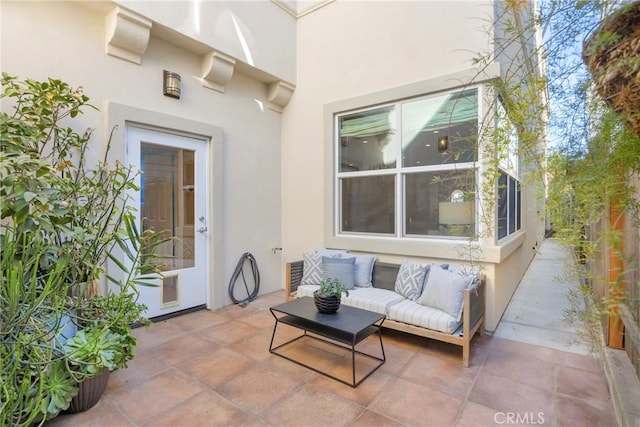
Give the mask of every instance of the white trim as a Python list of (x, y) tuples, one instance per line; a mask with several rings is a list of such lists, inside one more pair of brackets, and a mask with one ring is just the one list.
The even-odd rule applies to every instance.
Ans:
[(222, 127), (118, 103), (107, 101), (104, 110), (106, 123), (104, 140), (108, 141), (113, 128), (109, 161), (122, 161), (126, 158), (125, 153), (126, 146), (124, 133), (127, 125), (134, 125), (138, 127), (148, 127), (166, 132), (208, 140), (210, 144), (209, 154), (210, 173), (209, 179), (211, 193), (207, 209), (210, 227), (212, 231), (213, 238), (209, 240), (209, 251), (210, 257), (209, 271), (210, 283), (208, 288), (207, 307), (213, 309), (222, 307), (226, 297), (226, 290), (224, 272), (224, 213), (223, 204), (224, 190), (223, 183), (224, 171), (223, 152), (224, 148)]
[[(470, 69), (444, 76), (343, 100), (336, 101), (325, 105), (324, 109), (325, 141), (325, 164), (333, 166), (325, 172), (325, 247), (346, 248), (357, 251), (425, 257), (440, 259), (463, 259), (458, 250), (461, 245), (469, 244), (468, 240), (449, 239), (444, 236), (437, 236), (425, 238), (401, 237), (402, 220), (396, 217), (396, 231), (395, 236), (339, 234), (340, 225), (338, 212), (334, 208), (340, 197), (338, 179), (351, 176), (361, 176), (357, 173), (341, 173), (338, 178), (338, 153), (334, 146), (338, 134), (337, 115), (347, 112), (354, 112), (383, 107), (392, 104), (437, 93), (447, 92), (474, 87), (478, 88), (478, 134), (480, 135), (484, 110), (485, 94), (481, 83), (500, 77), (500, 67), (498, 63), (494, 63), (482, 70)], [(493, 262), (499, 255), (499, 248), (482, 246), (482, 261)], [(477, 152), (478, 160), (471, 166), (477, 168), (476, 183), (477, 189), (481, 188), (479, 180), (482, 180), (482, 161), (481, 152)], [(477, 220), (481, 210), (478, 199), (476, 209), (476, 223), (478, 231), (482, 231), (482, 222)], [(381, 175), (389, 173), (398, 176), (398, 162), (395, 169), (374, 172)], [(448, 170), (468, 169), (469, 165), (465, 163), (455, 167), (449, 166)], [(396, 198), (396, 204), (401, 203), (400, 198)], [(396, 188), (403, 184), (397, 181)], [(481, 244), (478, 240), (470, 244)], [(367, 176), (375, 174), (369, 172)]]

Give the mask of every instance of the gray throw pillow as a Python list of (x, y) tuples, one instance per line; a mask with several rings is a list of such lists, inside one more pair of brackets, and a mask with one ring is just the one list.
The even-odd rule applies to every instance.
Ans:
[(324, 279), (332, 278), (337, 280), (348, 289), (353, 289), (355, 286), (354, 270), (356, 257), (342, 258), (325, 257), (322, 257), (323, 280)]
[(416, 301), (420, 296), (422, 292), (425, 276), (428, 266), (425, 266), (407, 261), (405, 261), (400, 267), (395, 284), (395, 292), (412, 301)]
[(449, 314), (459, 321), (462, 315), (463, 305), (464, 291), (470, 286), (474, 279), (473, 275), (461, 275), (457, 273), (443, 269), (439, 266), (433, 266), (426, 281), (422, 294), (417, 302), (423, 305), (439, 309)]
[(318, 285), (322, 280), (322, 276), (323, 272), (322, 267), (322, 256), (317, 253), (303, 253), (303, 274), (300, 285)]

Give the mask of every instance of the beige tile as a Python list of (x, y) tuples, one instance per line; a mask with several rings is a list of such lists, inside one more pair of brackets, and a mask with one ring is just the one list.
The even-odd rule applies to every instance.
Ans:
[(557, 419), (557, 426), (563, 426), (572, 427), (576, 426), (587, 427), (604, 427), (617, 425), (611, 402), (603, 403), (582, 400), (567, 396), (559, 396), (556, 401)]
[(476, 379), (479, 372), (479, 367), (465, 367), (460, 360), (452, 360), (449, 358), (439, 358), (430, 352), (416, 355), (408, 364), (406, 368), (402, 373), (402, 378), (417, 384), (421, 384), (434, 390), (464, 398), (468, 395)]
[[(232, 306), (219, 311), (200, 311), (134, 330), (139, 339), (137, 354), (128, 368), (113, 373), (104, 396), (94, 408), (82, 414), (60, 416), (46, 425), (83, 426), (183, 425), (188, 426), (312, 426), (316, 425), (385, 426), (474, 426), (507, 425), (507, 415), (512, 422), (564, 426), (615, 426), (612, 406), (599, 359), (492, 337), (473, 337), (471, 368), (462, 367), (460, 347), (383, 328), (383, 339), (387, 362), (355, 389), (270, 353), (269, 348), (274, 321), (267, 308), (284, 301), (284, 292), (276, 292), (252, 301), (247, 308)], [(306, 362), (315, 360), (320, 369), (351, 378), (350, 351), (305, 338), (291, 347), (291, 352)], [(300, 330), (280, 324), (275, 345), (302, 335)], [(377, 337), (370, 337), (358, 346), (359, 350), (377, 355), (381, 351)], [(375, 362), (359, 356), (357, 367), (359, 375)]]
[(481, 372), (469, 395), (468, 400), (478, 403), (501, 412), (526, 413), (542, 413), (547, 417), (552, 417), (554, 412), (553, 395), (552, 390), (541, 390), (526, 384), (510, 379)]
[(453, 425), (463, 405), (462, 399), (415, 384), (399, 378), (389, 386), (384, 388), (368, 409), (389, 418), (408, 425), (421, 426), (448, 426)]
[(254, 416), (253, 418), (249, 418), (246, 422), (241, 425), (243, 427), (273, 427), (272, 425), (268, 423), (259, 416)]
[(403, 426), (403, 424), (368, 410), (366, 410), (355, 422), (351, 427), (399, 427)]
[(270, 357), (269, 347), (271, 339), (271, 334), (264, 333), (260, 333), (235, 342), (228, 347), (256, 361), (263, 361)]
[(427, 345), (428, 339), (410, 334), (390, 329), (383, 328), (382, 329), (383, 342), (387, 345), (388, 344), (412, 352), (418, 352)]
[(526, 360), (557, 361), (559, 362), (563, 360), (566, 352), (558, 350), (510, 340), (493, 337), (492, 340), (494, 341), (491, 348), (490, 354), (504, 352), (508, 352), (518, 357), (522, 357)]
[(174, 322), (171, 320), (150, 324), (152, 325), (135, 328), (132, 333), (138, 338), (137, 349), (140, 352), (148, 351), (156, 346), (185, 334), (187, 330)]
[(273, 292), (267, 294), (261, 295), (257, 298), (249, 303), (249, 305), (257, 309), (268, 309), (273, 306), (283, 303), (286, 301), (284, 290), (281, 290)]
[(222, 348), (211, 353), (205, 354), (199, 354), (196, 358), (177, 366), (181, 370), (209, 387), (215, 387), (228, 380), (238, 374), (250, 368), (256, 362), (251, 359), (227, 348)]
[[(421, 352), (423, 346), (419, 345), (415, 345), (416, 340), (411, 340), (407, 343), (403, 342), (396, 337), (389, 339), (389, 337), (383, 334), (383, 342), (386, 359), (385, 364), (380, 369), (391, 374), (398, 375), (406, 366), (411, 359)], [(409, 336), (403, 333), (402, 337), (407, 337)]]
[(252, 314), (259, 310), (255, 303), (251, 303), (243, 308), (239, 305), (233, 304), (220, 309), (216, 310), (216, 313), (230, 319), (236, 319), (240, 317), (244, 317), (248, 315)]
[(493, 344), (492, 338), (488, 336), (480, 336), (476, 334), (473, 339), (471, 343), (470, 354), (470, 366), (481, 366), (485, 361), (487, 356), (490, 352)]
[(243, 412), (214, 392), (208, 391), (204, 391), (181, 403), (179, 408), (172, 408), (165, 411), (152, 418), (144, 424), (145, 426), (160, 427), (191, 426), (229, 426), (240, 425), (247, 420), (248, 416)]
[(563, 357), (563, 361), (564, 365), (572, 367), (593, 372), (601, 373), (603, 370), (602, 364), (600, 358), (595, 355), (582, 355), (568, 352), (564, 352)]
[(116, 404), (127, 418), (139, 424), (160, 413), (174, 407), (178, 407), (186, 400), (200, 392), (204, 389), (196, 380), (174, 369), (172, 369), (161, 373), (143, 382), (125, 387), (119, 387), (109, 394), (109, 398)]
[(239, 317), (237, 320), (249, 324), (249, 325), (259, 329), (264, 328), (268, 328), (272, 330), (275, 322), (275, 319), (269, 310), (260, 310), (248, 316)]
[(570, 367), (561, 367), (558, 372), (556, 390), (558, 393), (597, 402), (608, 402), (610, 399), (610, 395), (605, 377), (603, 373), (596, 373)]
[(381, 370), (376, 371), (355, 388), (344, 384), (322, 375), (318, 375), (310, 382), (331, 392), (341, 396), (365, 407), (369, 405), (386, 386), (396, 379), (396, 377)]
[(172, 365), (176, 365), (200, 356), (210, 354), (220, 348), (220, 345), (194, 334), (186, 334), (165, 342), (151, 349), (154, 356), (163, 361)]
[(193, 332), (198, 335), (225, 346), (254, 335), (261, 330), (242, 322), (235, 320), (233, 320), (228, 322), (221, 324), (203, 328)]
[(175, 317), (170, 321), (178, 325), (186, 331), (191, 331), (215, 325), (218, 325), (229, 321), (229, 318), (216, 313), (210, 310), (200, 310), (189, 314)]
[(263, 418), (270, 424), (280, 426), (304, 426), (308, 427), (345, 426), (351, 425), (363, 411), (362, 407), (341, 397), (313, 385), (305, 384), (266, 411)]
[(119, 387), (125, 387), (131, 384), (135, 384), (145, 380), (161, 372), (171, 368), (171, 366), (153, 355), (152, 353), (147, 352), (145, 353), (138, 353), (133, 359), (128, 362), (128, 368), (114, 371), (110, 376), (107, 388), (107, 391)]
[(304, 382), (310, 381), (320, 374), (317, 373), (305, 367), (299, 365), (276, 355), (271, 354), (269, 358), (259, 364), (262, 368), (262, 369), (286, 376), (291, 376)]
[(456, 427), (467, 427), (490, 426), (495, 426), (506, 425), (506, 415), (494, 409), (469, 401), (467, 401), (458, 419), (455, 423)]
[(435, 340), (425, 338), (426, 341), (423, 349), (421, 353), (430, 355), (439, 359), (448, 361), (454, 363), (462, 364), (462, 347), (454, 344), (442, 342)]
[(544, 360), (537, 356), (535, 351), (528, 352), (522, 347), (502, 346), (498, 349), (494, 348), (487, 356), (484, 364), (483, 371), (485, 373), (510, 379), (535, 387), (541, 390), (546, 390), (553, 391), (555, 379), (556, 365), (554, 359)]
[(88, 427), (101, 427), (105, 426), (104, 420), (109, 419), (109, 427), (128, 427), (136, 425), (132, 421), (128, 420), (118, 409), (116, 404), (105, 395), (99, 401), (95, 406), (84, 412), (73, 414), (63, 414), (46, 423), (46, 427), (75, 427), (79, 426)]
[[(277, 347), (289, 341), (302, 336), (305, 332), (303, 330), (279, 323), (275, 331), (275, 334), (273, 342), (273, 348)], [(270, 334), (272, 334), (274, 330), (269, 330)]]
[[(343, 356), (339, 358), (337, 362), (331, 364), (321, 371), (331, 376), (339, 378), (353, 385), (354, 372), (355, 370), (355, 381), (358, 383), (371, 374), (379, 367), (384, 365), (378, 360), (359, 353), (352, 355), (351, 351), (347, 351)], [(354, 356), (355, 358), (355, 367), (354, 364)]]
[(253, 414), (259, 413), (284, 397), (303, 383), (291, 377), (287, 377), (268, 371), (263, 370), (259, 367), (255, 366), (244, 371), (229, 381), (217, 388), (219, 393), (237, 406), (243, 410)]

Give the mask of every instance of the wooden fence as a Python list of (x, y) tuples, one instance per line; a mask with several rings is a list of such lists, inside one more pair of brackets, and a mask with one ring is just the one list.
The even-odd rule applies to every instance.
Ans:
[[(603, 301), (608, 303), (611, 313), (604, 312), (601, 318), (605, 343), (612, 348), (624, 349), (635, 369), (636, 374), (640, 379), (640, 230), (638, 221), (634, 216), (619, 210), (614, 201), (610, 206), (607, 216), (590, 230), (590, 237), (595, 245), (595, 250), (588, 263), (592, 271), (592, 288), (596, 301)], [(640, 191), (635, 198), (640, 201)]]

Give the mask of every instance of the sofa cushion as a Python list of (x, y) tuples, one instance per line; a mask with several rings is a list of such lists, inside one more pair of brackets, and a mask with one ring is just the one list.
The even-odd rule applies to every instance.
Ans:
[(405, 261), (400, 267), (395, 284), (395, 291), (399, 294), (412, 301), (416, 301), (421, 295), (423, 287), (425, 275), (429, 267), (423, 265)]
[(392, 291), (370, 287), (371, 288), (356, 288), (350, 291), (348, 296), (342, 294), (341, 303), (346, 305), (379, 313), (386, 315), (391, 306), (399, 302), (404, 300), (404, 297)]
[(322, 258), (322, 267), (323, 271), (322, 275), (322, 279), (336, 279), (343, 285), (350, 290), (354, 288), (355, 284), (354, 275), (355, 257), (341, 258), (335, 258), (324, 256)]
[(471, 285), (474, 277), (469, 275), (462, 275), (456, 272), (450, 271), (434, 265), (431, 268), (422, 293), (417, 302), (423, 305), (439, 309), (447, 313), (453, 317), (458, 321), (461, 319), (463, 307), (464, 291)]
[(457, 330), (461, 323), (460, 321), (449, 314), (439, 309), (422, 305), (406, 299), (389, 307), (388, 319), (426, 328), (438, 331), (445, 333), (452, 334)]
[(299, 285), (296, 291), (296, 297), (298, 298), (305, 297), (313, 297), (316, 290), (319, 290), (320, 286), (318, 285)]

